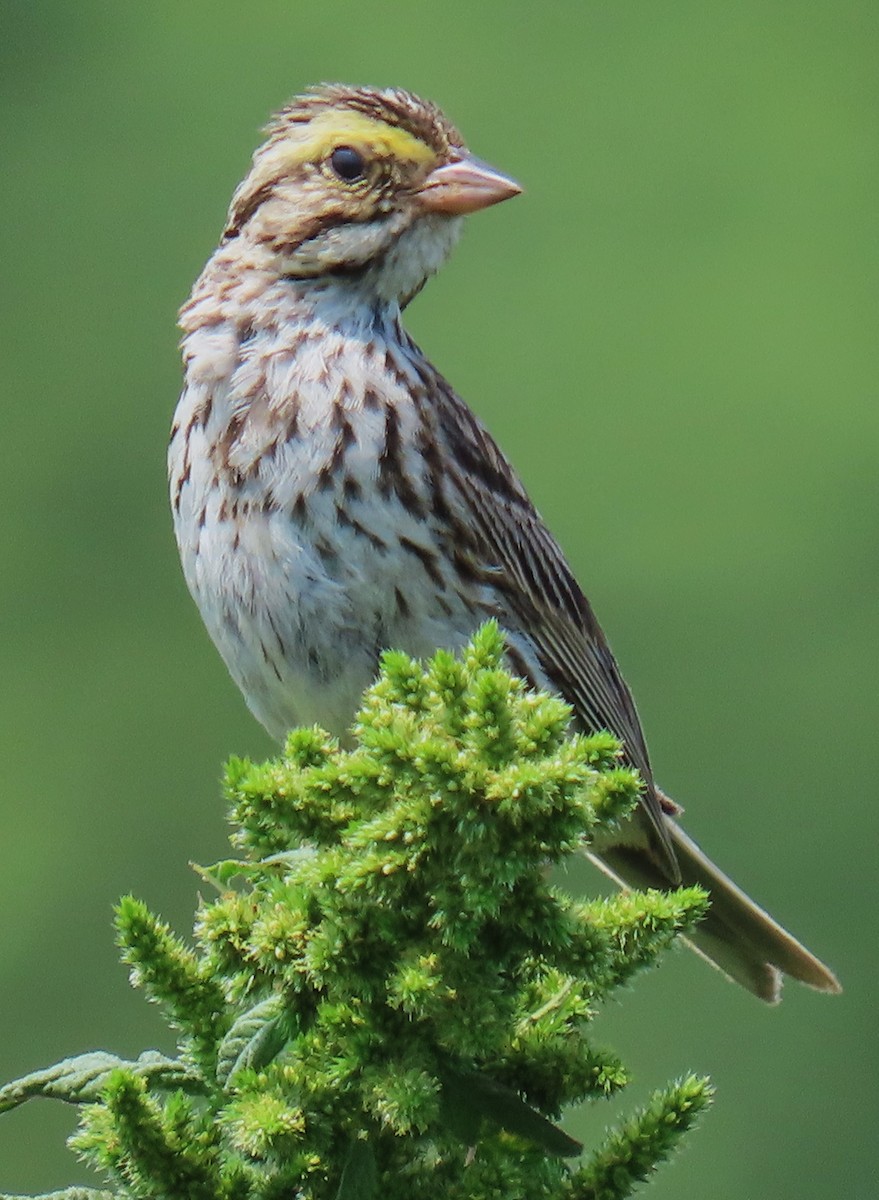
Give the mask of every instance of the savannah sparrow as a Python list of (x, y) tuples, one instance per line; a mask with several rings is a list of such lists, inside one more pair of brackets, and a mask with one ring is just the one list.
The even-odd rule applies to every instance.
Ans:
[(824, 991), (839, 991), (835, 976), (723, 875), (680, 828), (677, 807), (657, 788), (633, 700), (585, 596), (517, 476), (489, 434), (403, 329), (400, 312), (446, 259), (468, 214), (514, 196), (519, 185), (469, 154), (458, 131), (434, 105), (404, 91), (326, 85), (294, 100), (276, 116), (231, 204), (225, 230), (181, 314), (186, 383), (175, 415), (169, 455), (171, 502), (185, 577), (210, 634), (253, 713), (277, 739), (303, 720), (343, 734), (386, 646), (425, 656), (440, 646), (459, 649), (482, 621), (494, 616), (507, 633), (509, 666), (537, 686), (556, 690), (572, 705), (580, 728), (613, 730), (645, 781), (642, 805), (614, 844), (600, 847), (600, 866), (621, 884), (664, 887), (697, 882), (711, 891), (711, 913), (693, 936), (698, 951), (765, 1001), (779, 998), (782, 972)]

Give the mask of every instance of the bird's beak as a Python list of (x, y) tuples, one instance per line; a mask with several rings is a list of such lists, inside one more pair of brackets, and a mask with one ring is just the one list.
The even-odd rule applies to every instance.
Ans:
[(468, 214), (498, 203), (521, 193), (522, 189), (514, 180), (474, 157), (467, 155), (457, 160), (440, 166), (430, 172), (418, 192), (420, 203), (425, 210), (452, 216)]

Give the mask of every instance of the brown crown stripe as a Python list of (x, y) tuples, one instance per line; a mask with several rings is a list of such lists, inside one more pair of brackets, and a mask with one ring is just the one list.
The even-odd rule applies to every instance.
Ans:
[(322, 86), (294, 99), (277, 113), (265, 131), (273, 138), (283, 134), (288, 125), (304, 124), (327, 109), (345, 107), (387, 124), (403, 129), (443, 156), (465, 145), (459, 132), (437, 106), (401, 89), (376, 89), (337, 84)]

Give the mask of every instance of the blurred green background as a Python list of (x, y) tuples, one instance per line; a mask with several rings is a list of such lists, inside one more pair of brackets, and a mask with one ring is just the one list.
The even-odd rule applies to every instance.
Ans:
[[(205, 636), (178, 569), (165, 498), (164, 448), (180, 379), (174, 315), (215, 242), (229, 198), (271, 109), (307, 84), (324, 79), (406, 85), (442, 102), (478, 153), (524, 182), (525, 196), (473, 220), (453, 261), (411, 309), (410, 329), (485, 420), (516, 463), (589, 592), (639, 700), (661, 785), (688, 806), (688, 827), (732, 873), (839, 971), (847, 993), (833, 1000), (790, 985), (780, 1010), (767, 1010), (681, 951), (600, 1018), (599, 1032), (635, 1070), (636, 1082), (620, 1101), (570, 1123), (587, 1138), (670, 1076), (690, 1068), (712, 1074), (718, 1105), (650, 1196), (726, 1200), (876, 1194), (876, 623), (878, 11), (874, 0), (612, 3), (289, 3), (6, 0), (0, 5), (2, 372), (0, 735), (2, 741), (0, 931), (0, 1077), (6, 1079), (88, 1047), (133, 1052), (165, 1040), (157, 1014), (129, 989), (112, 943), (111, 903), (131, 889), (186, 932), (198, 888), (186, 861), (220, 858), (227, 844), (217, 776), (226, 755), (271, 753)], [(38, 1104), (0, 1119), (0, 1190), (42, 1190), (89, 1178), (62, 1147), (72, 1114)]]

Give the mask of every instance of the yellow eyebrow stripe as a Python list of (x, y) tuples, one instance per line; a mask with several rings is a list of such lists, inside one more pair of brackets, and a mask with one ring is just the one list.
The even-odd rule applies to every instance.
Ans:
[(291, 171), (305, 163), (323, 161), (336, 146), (351, 145), (369, 155), (430, 167), (436, 162), (438, 155), (432, 148), (408, 131), (354, 110), (338, 108), (321, 112), (306, 124), (290, 123), (255, 152), (251, 172), (236, 193), (230, 218), (230, 228), (236, 229), (249, 217), (262, 190), (280, 181)]
[(304, 132), (305, 136), (297, 139), (287, 146), (290, 164), (318, 160), (329, 154), (335, 146), (350, 145), (378, 156), (420, 164), (431, 164), (437, 157), (435, 151), (408, 131), (356, 111), (335, 109), (321, 113), (310, 121)]
[(297, 145), (297, 158), (302, 154), (302, 160), (322, 157), (337, 145), (350, 144), (362, 149), (369, 149), (372, 153), (421, 164), (429, 163), (436, 157), (435, 152), (417, 137), (405, 130), (353, 110), (329, 110), (320, 114), (309, 123), (307, 137)]

